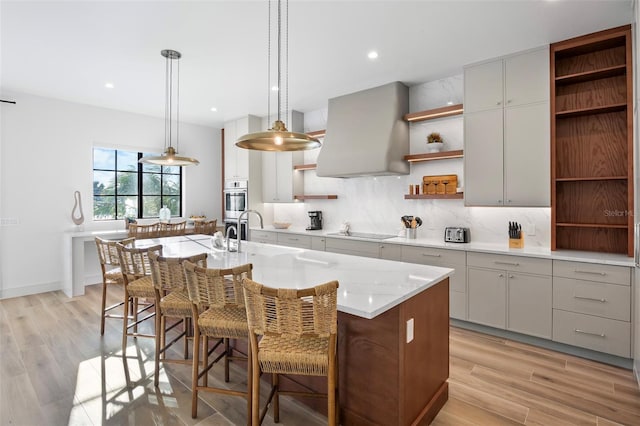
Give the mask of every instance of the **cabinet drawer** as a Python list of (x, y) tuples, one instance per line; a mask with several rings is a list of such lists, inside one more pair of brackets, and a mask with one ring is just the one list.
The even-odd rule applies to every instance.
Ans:
[(516, 272), (520, 272), (544, 275), (552, 275), (552, 261), (547, 259), (532, 258), (520, 256), (503, 255), (469, 252), (467, 254), (467, 265), (486, 268), (508, 270)]
[(311, 249), (315, 250), (324, 251), (325, 251), (325, 238), (320, 236), (312, 236), (311, 239)]
[(436, 266), (440, 266), (443, 264), (452, 264), (464, 266), (466, 265), (466, 255), (465, 251), (452, 250), (433, 248), (429, 248), (406, 246), (402, 246), (401, 251), (402, 261), (412, 263), (424, 264)]
[(258, 230), (252, 229), (254, 230), (250, 230), (250, 240), (259, 242), (268, 243), (277, 243), (277, 233), (268, 231)]
[(625, 285), (630, 286), (630, 267), (587, 263), (579, 262), (553, 260), (553, 275), (559, 277), (573, 278), (577, 279), (602, 282)]
[(554, 309), (553, 314), (553, 340), (559, 342), (607, 353), (627, 358), (630, 358), (630, 323), (583, 314), (568, 312), (561, 310)]
[(378, 243), (363, 241), (334, 238), (325, 238), (326, 251), (344, 254), (356, 255), (360, 256), (378, 258), (379, 256), (379, 245)]
[(277, 233), (277, 244), (293, 247), (309, 249), (311, 248), (311, 236), (307, 235)]
[(630, 321), (630, 287), (621, 285), (602, 283), (558, 277), (553, 277), (553, 307), (557, 309), (609, 318), (624, 321)]

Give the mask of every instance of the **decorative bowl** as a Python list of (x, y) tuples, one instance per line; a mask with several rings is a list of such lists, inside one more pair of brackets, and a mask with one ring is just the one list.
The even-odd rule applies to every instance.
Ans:
[(283, 222), (273, 222), (273, 224), (274, 228), (279, 229), (288, 229), (291, 225), (291, 223)]

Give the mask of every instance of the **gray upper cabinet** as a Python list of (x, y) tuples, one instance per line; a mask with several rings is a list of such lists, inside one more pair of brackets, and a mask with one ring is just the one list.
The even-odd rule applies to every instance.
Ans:
[(542, 48), (471, 66), (465, 67), (464, 112), (464, 144), (465, 206), (524, 206), (529, 207), (550, 205), (550, 166), (549, 57), (548, 48)]
[(260, 152), (247, 150), (240, 148), (235, 145), (237, 138), (248, 133), (257, 132), (261, 130), (261, 118), (249, 115), (238, 119), (225, 122), (224, 145), (224, 154), (225, 176), (225, 180), (252, 180), (260, 176), (253, 176), (260, 172), (260, 165), (261, 159)]

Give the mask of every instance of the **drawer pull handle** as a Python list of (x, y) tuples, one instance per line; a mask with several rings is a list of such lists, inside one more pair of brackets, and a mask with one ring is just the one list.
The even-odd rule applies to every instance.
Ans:
[(607, 302), (607, 300), (603, 298), (594, 298), (590, 297), (578, 296), (574, 294), (573, 298), (580, 299), (596, 301), (603, 303)]
[(300, 239), (296, 238), (289, 238), (289, 240), (293, 241), (297, 241)]
[(578, 329), (574, 329), (574, 332), (584, 334), (591, 335), (603, 338), (604, 338), (607, 336), (603, 333), (598, 333), (590, 332)]
[(508, 262), (498, 261), (494, 261), (495, 264), (506, 265), (515, 266), (519, 266), (519, 263), (515, 262)]
[(591, 271), (581, 270), (575, 269), (574, 272), (576, 273), (580, 273), (596, 275), (604, 276), (607, 274), (604, 272)]
[(423, 256), (434, 257), (442, 257), (440, 256), (442, 255), (438, 254), (422, 253)]

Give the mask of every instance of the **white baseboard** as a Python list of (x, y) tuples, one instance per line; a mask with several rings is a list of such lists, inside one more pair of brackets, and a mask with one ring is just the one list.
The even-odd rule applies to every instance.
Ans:
[(0, 299), (5, 299), (36, 294), (48, 292), (53, 291), (62, 290), (62, 281), (55, 281), (53, 282), (45, 283), (27, 286), (16, 288), (4, 288), (0, 289)]

